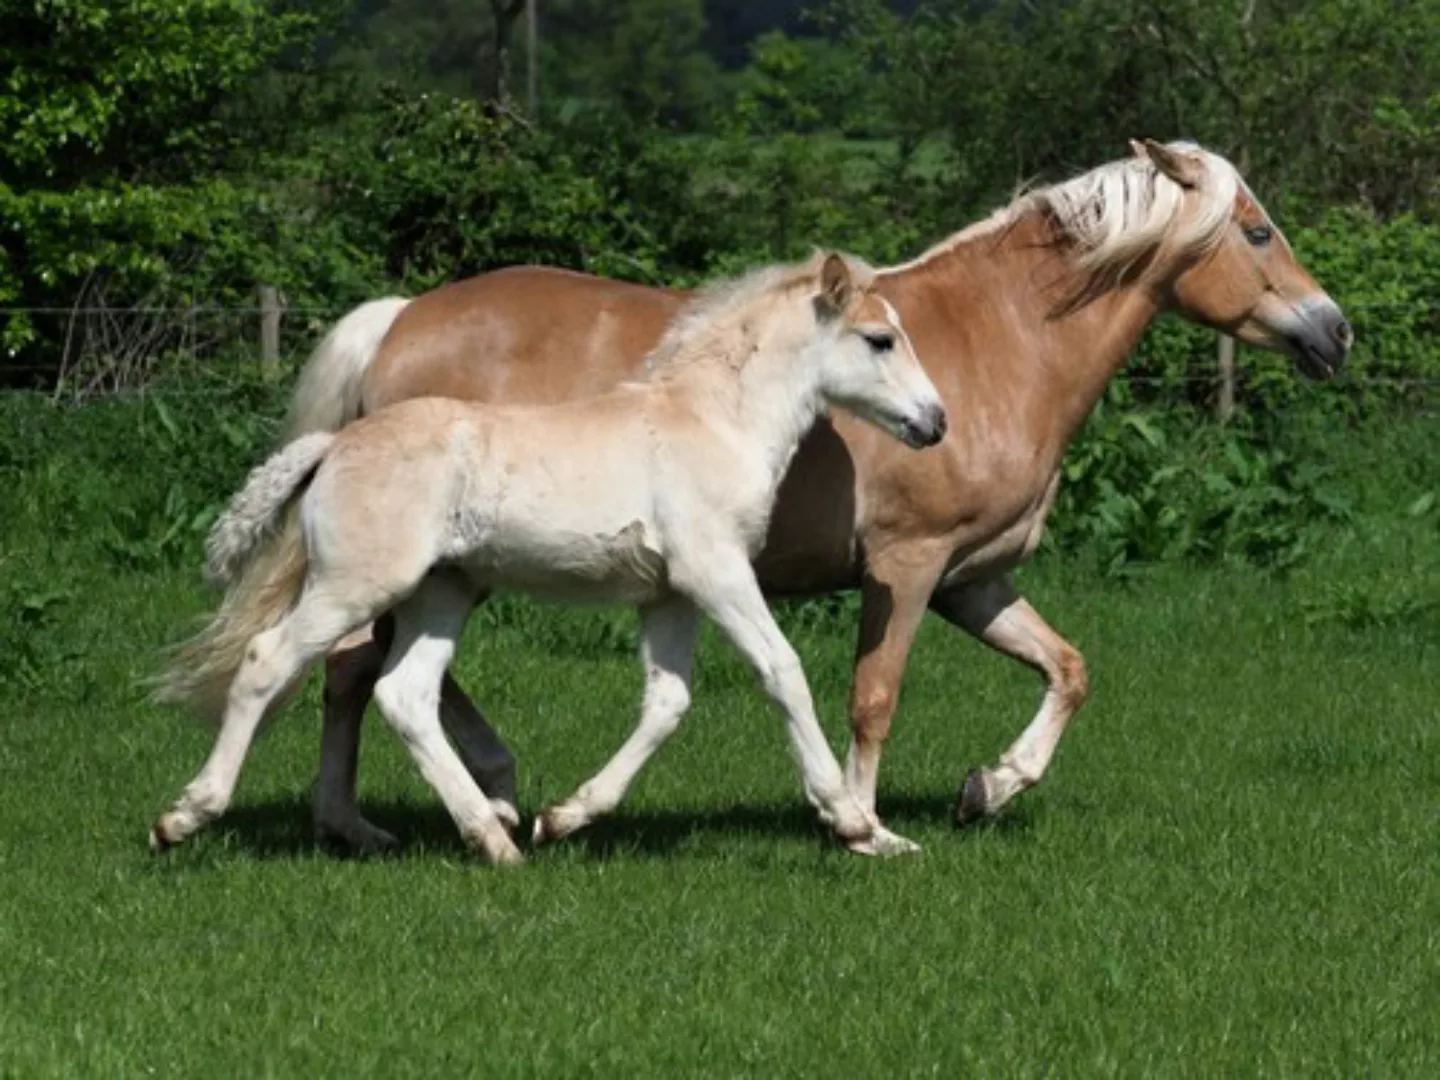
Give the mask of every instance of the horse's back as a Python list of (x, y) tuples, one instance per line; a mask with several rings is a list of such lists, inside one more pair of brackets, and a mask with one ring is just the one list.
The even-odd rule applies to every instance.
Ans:
[(522, 404), (559, 402), (601, 393), (634, 374), (683, 302), (685, 294), (555, 268), (524, 266), (494, 271), (442, 286), (419, 296), (404, 309), (389, 330), (365, 376), (361, 397), (367, 413), (407, 397), (430, 396)]

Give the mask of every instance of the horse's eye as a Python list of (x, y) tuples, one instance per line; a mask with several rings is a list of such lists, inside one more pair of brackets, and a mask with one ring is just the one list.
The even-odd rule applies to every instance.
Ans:
[(1273, 230), (1269, 224), (1261, 224), (1243, 229), (1245, 238), (1252, 246), (1263, 247), (1269, 243), (1273, 235)]
[(888, 352), (894, 349), (895, 341), (893, 334), (880, 332), (882, 333), (868, 333), (863, 335), (870, 347), (877, 352)]

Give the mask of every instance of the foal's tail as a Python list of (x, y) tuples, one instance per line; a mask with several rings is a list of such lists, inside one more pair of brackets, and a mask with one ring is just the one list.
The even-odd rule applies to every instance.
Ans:
[(360, 389), (362, 379), (391, 325), (410, 301), (404, 298), (390, 297), (365, 303), (347, 314), (334, 326), (314, 352), (299, 378), (285, 425), (285, 441), (316, 431), (336, 431), (359, 416), (361, 406)]
[(166, 670), (154, 681), (155, 696), (158, 701), (186, 704), (214, 725), (223, 717), (228, 691), (253, 637), (277, 624), (297, 602), (310, 565), (296, 499), (336, 438), (331, 433), (312, 433), (293, 441), (253, 471), (207, 540), (207, 577), (214, 583), (229, 586), (223, 602), (202, 631), (171, 649)]
[(328, 452), (336, 436), (325, 432), (312, 432), (288, 443), (250, 473), (242, 489), (233, 498), (228, 508), (214, 525), (207, 539), (205, 577), (209, 584), (219, 587), (229, 586), (253, 558), (257, 548), (274, 531), (276, 523), (299, 490), (308, 480)]

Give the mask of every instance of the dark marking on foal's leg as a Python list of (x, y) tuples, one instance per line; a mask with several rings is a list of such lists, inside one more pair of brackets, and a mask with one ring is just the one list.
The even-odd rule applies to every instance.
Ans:
[(956, 826), (963, 827), (974, 824), (989, 817), (988, 803), (983, 770), (976, 769), (969, 773), (957, 793), (954, 810), (954, 818)]

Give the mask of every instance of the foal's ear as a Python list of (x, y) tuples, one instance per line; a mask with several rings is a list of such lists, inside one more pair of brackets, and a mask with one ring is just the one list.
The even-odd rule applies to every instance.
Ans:
[(844, 259), (833, 251), (826, 257), (821, 274), (821, 290), (816, 302), (821, 315), (827, 317), (836, 317), (843, 313), (849, 305), (852, 295), (853, 283), (849, 268)]
[(1199, 156), (1189, 152), (1173, 149), (1155, 140), (1146, 138), (1141, 145), (1131, 140), (1132, 150), (1140, 157), (1148, 158), (1159, 171), (1184, 188), (1195, 188), (1200, 186), (1205, 174), (1205, 165)]

